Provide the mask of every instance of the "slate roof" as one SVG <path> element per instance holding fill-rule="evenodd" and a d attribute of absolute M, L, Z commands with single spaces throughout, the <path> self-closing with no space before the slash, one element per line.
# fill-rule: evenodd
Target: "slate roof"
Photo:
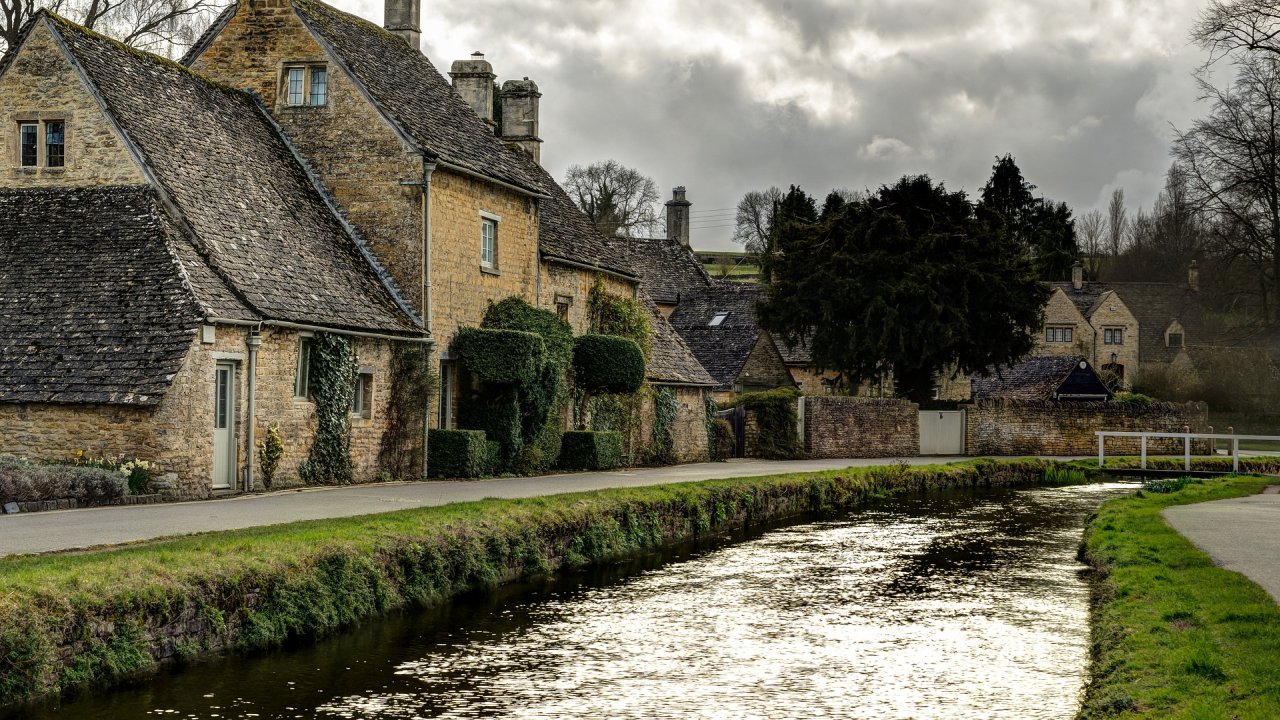
<path fill-rule="evenodd" d="M 716 381 L 718 389 L 731 389 L 761 334 L 755 315 L 755 306 L 764 297 L 765 287 L 753 284 L 717 283 L 701 291 L 684 297 L 669 319 L 671 325 L 686 343 L 698 361 Z M 720 312 L 729 313 L 719 326 L 710 326 L 711 320 Z"/>
<path fill-rule="evenodd" d="M 1038 356 L 1029 357 L 1010 367 L 1005 367 L 984 375 L 977 375 L 971 378 L 971 392 L 973 399 L 1000 398 L 1006 399 L 1043 401 L 1052 399 L 1054 394 L 1086 358 L 1079 356 Z"/>
<path fill-rule="evenodd" d="M 651 298 L 642 292 L 641 297 L 646 306 L 650 310 L 652 331 L 651 338 L 652 345 L 646 373 L 649 380 L 656 384 L 670 384 L 693 385 L 712 387 L 719 384 L 698 361 L 689 347 L 660 312 Z"/>
<path fill-rule="evenodd" d="M 578 207 L 558 183 L 542 168 L 530 159 L 529 163 L 539 176 L 550 198 L 541 200 L 539 206 L 539 250 L 545 258 L 571 261 L 601 268 L 631 278 L 637 277 L 637 273 L 621 248 L 622 239 L 605 237 Z"/>
<path fill-rule="evenodd" d="M 189 268 L 193 283 L 206 288 L 211 310 L 236 313 L 231 319 L 269 319 L 340 328 L 419 334 L 415 319 L 399 299 L 385 273 L 352 230 L 345 226 L 313 177 L 263 108 L 249 95 L 200 78 L 176 64 L 123 45 L 49 14 L 50 21 L 130 142 L 135 147 L 189 229 L 190 247 L 181 245 L 179 255 Z M 221 283 L 223 293 L 212 292 Z"/>
<path fill-rule="evenodd" d="M 480 174 L 509 183 L 538 194 L 547 194 L 549 190 L 525 153 L 504 144 L 417 48 L 410 47 L 403 39 L 375 24 L 315 0 L 293 0 L 292 5 L 299 16 L 336 58 L 365 89 L 385 115 L 429 155 Z"/>
<path fill-rule="evenodd" d="M 667 304 L 677 304 L 684 295 L 697 292 L 711 286 L 713 281 L 691 249 L 674 239 L 660 238 L 618 238 L 614 240 L 619 244 L 625 254 L 627 264 L 640 279 L 646 292 L 657 302 Z"/>
<path fill-rule="evenodd" d="M 183 243 L 178 230 L 156 206 L 152 189 L 145 187 L 126 188 L 0 190 L 0 350 L 0 403 L 110 403 L 146 406 L 158 403 L 179 369 L 203 316 L 174 247 Z M 210 298 L 226 291 L 211 280 Z"/>
<path fill-rule="evenodd" d="M 1180 349 L 1176 347 L 1166 347 L 1165 331 L 1174 320 L 1178 320 L 1186 332 L 1186 344 L 1206 343 L 1203 322 L 1203 310 L 1197 294 L 1184 284 L 1141 282 L 1086 282 L 1080 291 L 1075 289 L 1069 281 L 1051 284 L 1063 290 L 1087 319 L 1097 308 L 1106 292 L 1113 290 L 1139 322 L 1139 362 L 1170 362 L 1175 359 Z"/>

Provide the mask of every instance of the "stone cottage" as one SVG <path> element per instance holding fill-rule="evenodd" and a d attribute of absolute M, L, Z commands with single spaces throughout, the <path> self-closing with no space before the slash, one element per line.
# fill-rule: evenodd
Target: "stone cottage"
<path fill-rule="evenodd" d="M 447 347 L 458 328 L 478 324 L 489 302 L 514 295 L 560 313 L 581 333 L 586 327 L 586 293 L 599 276 L 611 292 L 639 298 L 639 282 L 618 250 L 600 237 L 538 164 L 537 85 L 527 81 L 508 83 L 501 94 L 504 128 L 495 128 L 419 52 L 418 3 L 398 0 L 387 7 L 387 29 L 310 0 L 242 0 L 224 11 L 179 65 L 115 43 L 45 12 L 34 18 L 0 69 L 0 145 L 5 161 L 0 291 L 0 451 L 55 459 L 81 449 L 159 459 L 175 494 L 196 496 L 254 486 L 254 438 L 278 423 L 285 445 L 282 481 L 295 483 L 316 423 L 305 371 L 311 336 L 329 332 L 349 338 L 360 360 L 351 447 L 358 480 L 375 478 L 386 429 L 392 360 L 406 349 L 428 349 L 448 388 L 452 360 Z M 449 425 L 447 401 L 428 408 L 400 408 L 429 425 Z M 51 300 L 39 314 L 27 306 L 42 296 Z M 48 258 L 76 258 L 60 272 Z"/>

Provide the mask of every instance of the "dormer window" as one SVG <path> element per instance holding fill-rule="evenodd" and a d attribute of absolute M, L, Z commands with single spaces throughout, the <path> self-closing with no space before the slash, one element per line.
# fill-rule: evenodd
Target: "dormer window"
<path fill-rule="evenodd" d="M 722 325 L 727 318 L 729 313 L 727 312 L 721 312 L 715 314 L 708 324 L 711 327 L 718 327 Z"/>
<path fill-rule="evenodd" d="M 1170 332 L 1167 337 L 1167 347 L 1174 348 L 1181 348 L 1184 344 L 1184 335 L 1180 332 Z"/>
<path fill-rule="evenodd" d="M 285 104 L 289 106 L 307 106 L 316 107 L 325 106 L 328 100 L 327 71 L 323 65 L 295 65 L 286 67 L 284 71 L 284 86 Z"/>

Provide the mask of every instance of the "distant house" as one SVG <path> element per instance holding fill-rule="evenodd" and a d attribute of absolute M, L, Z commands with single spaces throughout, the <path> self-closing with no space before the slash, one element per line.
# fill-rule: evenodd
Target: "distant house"
<path fill-rule="evenodd" d="M 620 238 L 615 239 L 627 269 L 638 277 L 645 292 L 665 317 L 669 317 L 684 296 L 702 291 L 715 284 L 689 246 L 690 230 L 690 203 L 686 197 L 686 188 L 681 186 L 673 189 L 673 198 L 666 203 L 667 236 L 660 238 Z"/>
<path fill-rule="evenodd" d="M 999 368 L 982 375 L 971 378 L 971 394 L 973 400 L 997 399 L 1041 401 L 1104 401 L 1112 398 L 1112 393 L 1084 356 L 1032 356 L 1010 367 Z"/>
<path fill-rule="evenodd" d="M 1187 283 L 1089 282 L 1084 280 L 1080 266 L 1074 268 L 1072 282 L 1051 283 L 1053 293 L 1046 308 L 1045 323 L 1038 337 L 1036 355 L 1082 356 L 1127 387 L 1144 365 L 1189 365 L 1186 346 L 1207 341 L 1203 325 L 1203 309 L 1200 303 L 1198 269 L 1193 265 L 1189 270 Z"/>
<path fill-rule="evenodd" d="M 685 296 L 670 317 L 671 325 L 686 343 L 700 363 L 716 381 L 716 397 L 725 398 L 740 393 L 795 386 L 795 382 L 778 347 L 771 335 L 759 326 L 756 315 L 756 305 L 764 297 L 765 287 L 754 284 L 717 283 L 701 291 Z"/>

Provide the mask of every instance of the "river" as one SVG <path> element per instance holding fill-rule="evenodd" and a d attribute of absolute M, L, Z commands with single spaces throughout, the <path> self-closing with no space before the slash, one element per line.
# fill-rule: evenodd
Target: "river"
<path fill-rule="evenodd" d="M 895 498 L 829 520 L 774 528 L 699 549 L 684 548 L 600 570 L 459 600 L 441 609 L 401 613 L 311 645 L 190 665 L 135 686 L 22 710 L 21 717 L 36 718 L 626 718 L 1072 718 L 1087 674 L 1088 590 L 1076 552 L 1086 518 L 1104 500 L 1134 490 L 1132 485 L 1106 484 L 1058 488 L 981 490 Z"/>

